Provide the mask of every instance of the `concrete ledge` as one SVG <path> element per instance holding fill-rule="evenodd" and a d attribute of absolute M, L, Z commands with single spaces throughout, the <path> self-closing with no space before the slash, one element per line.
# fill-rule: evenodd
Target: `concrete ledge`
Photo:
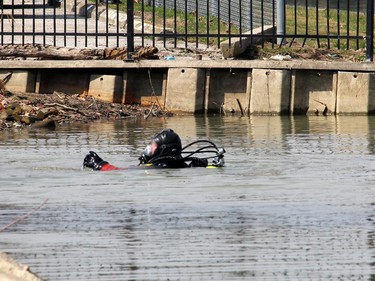
<path fill-rule="evenodd" d="M 251 60 L 178 60 L 171 61 L 163 60 L 142 60 L 133 62 L 129 62 L 118 60 L 96 60 L 58 61 L 50 60 L 36 61 L 32 60 L 28 61 L 10 61 L 0 61 L 0 69 L 120 69 L 143 68 L 222 68 L 233 69 L 237 68 L 246 69 L 285 69 L 290 70 L 294 69 L 301 70 L 321 70 L 344 71 L 371 72 L 375 72 L 375 64 L 366 62 L 360 63 L 325 61 L 273 61 Z"/>
<path fill-rule="evenodd" d="M 18 78 L 5 85 L 8 91 L 33 91 L 32 86 L 35 84 L 35 92 L 41 93 L 64 92 L 68 94 L 79 94 L 88 93 L 95 97 L 109 102 L 151 104 L 156 100 L 161 105 L 172 111 L 181 111 L 189 113 L 206 113 L 223 111 L 235 113 L 272 115 L 279 114 L 315 114 L 319 115 L 336 114 L 375 114 L 375 65 L 371 63 L 358 63 L 307 61 L 290 61 L 286 62 L 225 60 L 221 61 L 142 61 L 136 62 L 114 61 L 0 61 L 0 74 L 9 72 L 18 73 Z M 36 83 L 30 83 L 30 78 L 36 77 Z"/>

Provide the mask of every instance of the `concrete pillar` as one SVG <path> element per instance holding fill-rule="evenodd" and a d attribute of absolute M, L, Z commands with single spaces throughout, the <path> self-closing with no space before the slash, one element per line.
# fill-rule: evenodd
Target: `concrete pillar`
<path fill-rule="evenodd" d="M 13 92 L 35 92 L 36 82 L 36 72 L 24 70 L 14 70 L 10 71 L 6 70 L 1 70 L 0 73 L 0 79 L 3 79 L 6 75 L 11 73 L 10 80 L 6 83 L 5 87 L 8 91 Z"/>
<path fill-rule="evenodd" d="M 307 71 L 297 71 L 295 74 L 293 87 L 294 89 L 293 113 L 295 114 L 310 115 L 315 114 L 319 115 L 324 114 L 331 114 L 335 112 L 336 104 L 336 94 L 337 76 L 335 72 L 331 71 L 325 71 L 309 70 Z"/>
<path fill-rule="evenodd" d="M 337 114 L 362 114 L 375 113 L 375 74 L 373 73 L 342 72 L 338 72 L 337 101 Z"/>
<path fill-rule="evenodd" d="M 168 72 L 166 100 L 166 108 L 173 111 L 182 111 L 192 113 L 204 113 L 204 103 L 205 71 L 204 69 L 188 68 L 170 68 Z"/>
<path fill-rule="evenodd" d="M 140 104 L 144 106 L 149 106 L 154 103 L 155 103 L 163 108 L 164 104 L 166 88 L 166 69 L 133 69 L 130 71 L 128 70 L 124 72 L 124 100 L 126 104 L 130 104 L 135 103 Z"/>
<path fill-rule="evenodd" d="M 245 114 L 247 113 L 249 104 L 249 98 L 247 94 L 248 70 L 246 69 L 211 69 L 210 74 L 209 89 L 207 105 L 207 111 L 213 113 L 219 113 L 221 107 L 227 112 L 237 113 L 241 113 L 241 106 Z"/>
<path fill-rule="evenodd" d="M 88 72 L 77 69 L 55 70 L 43 70 L 45 69 L 39 71 L 38 78 L 38 83 L 39 93 L 52 93 L 55 91 L 62 92 L 68 94 L 81 94 L 87 92 L 89 87 L 89 80 L 90 76 Z"/>
<path fill-rule="evenodd" d="M 285 114 L 289 112 L 290 98 L 290 90 L 291 72 L 288 70 L 277 70 L 257 69 L 253 69 L 252 74 L 252 85 L 250 105 L 250 114 Z"/>
<path fill-rule="evenodd" d="M 123 76 L 115 75 L 106 75 L 96 74 L 90 76 L 89 93 L 88 91 L 89 96 L 92 96 L 98 99 L 103 101 L 110 102 L 121 103 L 123 100 Z"/>

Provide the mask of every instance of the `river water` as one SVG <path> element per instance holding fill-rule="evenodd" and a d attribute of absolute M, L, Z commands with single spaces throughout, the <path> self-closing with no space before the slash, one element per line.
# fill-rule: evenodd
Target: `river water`
<path fill-rule="evenodd" d="M 330 117 L 195 117 L 189 116 L 165 119 L 133 120 L 64 126 L 51 131 L 15 130 L 2 131 L 0 135 L 0 229 L 49 200 L 26 218 L 0 232 L 0 250 L 8 253 L 47 280 L 215 280 L 374 280 L 375 164 L 375 118 L 366 116 Z M 82 159 L 89 150 L 94 150 L 104 159 L 121 167 L 138 163 L 138 157 L 150 136 L 168 126 L 180 134 L 183 145 L 198 139 L 209 139 L 226 149 L 226 167 L 217 169 L 196 168 L 171 170 L 155 170 L 131 169 L 123 171 L 95 172 L 81 169 Z"/>

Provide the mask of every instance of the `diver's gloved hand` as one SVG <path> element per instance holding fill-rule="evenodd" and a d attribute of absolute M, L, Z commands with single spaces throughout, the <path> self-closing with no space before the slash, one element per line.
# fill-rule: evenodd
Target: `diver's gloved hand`
<path fill-rule="evenodd" d="M 208 165 L 208 161 L 207 159 L 193 158 L 193 159 L 189 165 L 189 167 L 206 167 Z"/>
<path fill-rule="evenodd" d="M 108 163 L 98 156 L 95 152 L 91 151 L 86 155 L 83 162 L 83 167 L 86 168 L 90 168 L 96 171 L 99 170 L 101 170 L 104 165 Z"/>
<path fill-rule="evenodd" d="M 149 158 L 150 157 L 147 157 L 144 153 L 137 159 L 140 161 L 139 165 L 142 164 L 146 164 L 148 162 Z"/>

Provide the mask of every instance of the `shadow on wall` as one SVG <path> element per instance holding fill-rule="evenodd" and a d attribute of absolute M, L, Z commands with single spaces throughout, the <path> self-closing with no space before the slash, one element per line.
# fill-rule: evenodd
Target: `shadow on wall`
<path fill-rule="evenodd" d="M 292 110 L 293 114 L 298 115 L 325 115 L 334 113 L 336 110 L 336 74 L 331 71 L 317 71 L 308 71 L 292 72 L 295 78 L 294 95 L 291 96 L 294 98 L 293 104 L 294 106 Z"/>
<path fill-rule="evenodd" d="M 248 85 L 248 74 L 250 70 L 246 69 L 211 69 L 209 76 L 209 91 L 207 97 L 207 113 L 217 113 L 226 114 L 226 112 L 235 113 L 241 112 L 242 109 L 246 113 L 249 109 Z"/>

